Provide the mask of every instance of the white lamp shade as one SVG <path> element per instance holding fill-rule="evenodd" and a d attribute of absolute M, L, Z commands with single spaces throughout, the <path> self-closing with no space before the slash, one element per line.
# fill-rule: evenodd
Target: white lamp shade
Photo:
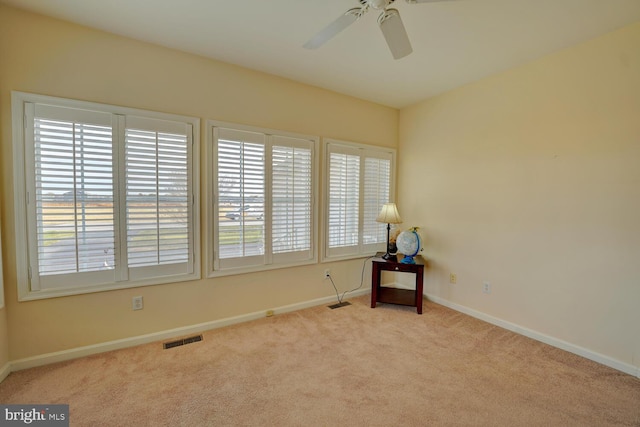
<path fill-rule="evenodd" d="M 396 206 L 395 203 L 387 203 L 383 205 L 383 206 L 376 220 L 378 222 L 390 224 L 397 224 L 402 223 L 402 219 L 401 219 Z"/>

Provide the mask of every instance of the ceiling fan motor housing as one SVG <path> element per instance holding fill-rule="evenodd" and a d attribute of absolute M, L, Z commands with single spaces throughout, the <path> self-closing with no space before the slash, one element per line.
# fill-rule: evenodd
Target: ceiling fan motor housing
<path fill-rule="evenodd" d="M 395 0 L 359 0 L 359 1 L 363 6 L 368 5 L 372 8 L 378 10 L 386 8 L 386 7 L 395 2 Z"/>

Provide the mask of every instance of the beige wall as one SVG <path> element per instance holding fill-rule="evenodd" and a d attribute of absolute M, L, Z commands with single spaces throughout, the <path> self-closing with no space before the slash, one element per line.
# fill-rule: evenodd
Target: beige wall
<path fill-rule="evenodd" d="M 204 123 L 207 118 L 391 147 L 397 144 L 398 114 L 396 110 L 261 73 L 119 37 L 20 11 L 0 5 L 0 95 L 2 187 L 0 191 L 2 206 L 6 287 L 10 358 L 14 360 L 46 353 L 230 317 L 332 295 L 334 290 L 322 277 L 323 265 L 319 265 L 183 283 L 18 303 L 16 293 L 15 254 L 10 250 L 14 239 L 13 175 L 10 107 L 10 91 L 15 90 L 200 117 L 203 124 L 201 135 L 204 144 Z M 330 264 L 337 285 L 344 291 L 360 281 L 361 260 Z M 145 302 L 144 311 L 131 311 L 131 297 L 143 294 Z M 0 344 L 3 336 L 0 316 Z"/>
<path fill-rule="evenodd" d="M 6 309 L 2 308 L 4 309 L 0 309 L 0 379 L 2 378 L 1 376 L 3 368 L 6 366 L 9 361 L 9 347 L 8 334 L 6 318 Z"/>
<path fill-rule="evenodd" d="M 2 379 L 3 369 L 9 361 L 9 347 L 6 310 L 4 307 L 4 296 L 2 258 L 2 251 L 0 246 L 0 293 L 3 293 L 0 296 L 0 364 L 0 380 Z M 1 232 L 0 234 L 0 245 L 2 243 Z M 0 216 L 0 225 L 2 222 Z"/>
<path fill-rule="evenodd" d="M 8 374 L 9 350 L 9 339 L 7 325 L 7 317 L 6 310 L 4 303 L 5 298 L 3 264 L 4 264 L 3 255 L 3 250 L 4 242 L 2 238 L 2 232 L 1 228 L 2 224 L 2 215 L 0 211 L 0 380 L 2 380 L 4 375 Z M 2 176 L 0 176 L 0 200 L 2 200 L 2 180 Z M 0 82 L 1 80 L 2 73 L 0 70 Z M 1 154 L 0 159 L 2 159 Z"/>
<path fill-rule="evenodd" d="M 9 347 L 8 334 L 6 318 L 6 311 L 4 308 L 0 310 L 0 379 L 2 379 L 3 369 L 8 365 L 6 364 L 10 361 L 9 356 Z"/>
<path fill-rule="evenodd" d="M 635 368 L 640 367 L 640 22 L 599 38 L 401 110 L 399 152 L 399 206 L 406 225 L 421 225 L 426 238 L 425 254 L 431 261 L 424 287 L 429 294 L 589 350 Z M 481 293 L 482 281 L 491 282 L 492 294 Z M 457 273 L 457 285 L 449 284 L 449 272 Z"/>

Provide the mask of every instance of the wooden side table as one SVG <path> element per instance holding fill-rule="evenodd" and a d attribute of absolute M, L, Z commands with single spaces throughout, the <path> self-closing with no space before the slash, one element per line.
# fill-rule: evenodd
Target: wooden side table
<path fill-rule="evenodd" d="M 424 260 L 419 256 L 414 257 L 416 264 L 403 264 L 395 260 L 386 260 L 382 258 L 383 252 L 377 254 L 372 260 L 372 279 L 371 308 L 375 308 L 378 302 L 412 306 L 417 307 L 417 314 L 422 314 L 423 290 Z M 381 271 L 407 272 L 415 274 L 416 280 L 415 290 L 400 289 L 380 286 L 381 276 Z"/>

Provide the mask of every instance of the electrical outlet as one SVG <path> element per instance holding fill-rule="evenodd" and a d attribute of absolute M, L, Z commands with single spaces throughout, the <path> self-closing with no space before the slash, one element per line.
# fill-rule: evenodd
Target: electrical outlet
<path fill-rule="evenodd" d="M 331 274 L 330 269 L 325 269 L 324 274 L 324 276 L 322 276 L 326 279 L 329 278 Z"/>
<path fill-rule="evenodd" d="M 489 282 L 485 281 L 486 282 L 483 282 L 482 292 L 486 294 L 490 294 L 491 292 L 491 285 Z"/>
<path fill-rule="evenodd" d="M 137 296 L 132 298 L 132 310 L 142 310 L 143 308 L 143 297 L 141 296 Z"/>
<path fill-rule="evenodd" d="M 452 284 L 456 284 L 457 282 L 457 275 L 454 273 L 450 273 L 450 283 Z"/>

